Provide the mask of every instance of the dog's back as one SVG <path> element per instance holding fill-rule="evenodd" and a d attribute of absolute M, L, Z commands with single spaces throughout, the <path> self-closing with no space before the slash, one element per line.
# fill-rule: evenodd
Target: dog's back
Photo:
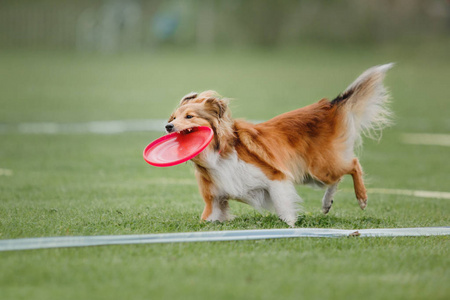
<path fill-rule="evenodd" d="M 324 186 L 332 186 L 333 190 L 344 174 L 349 174 L 353 176 L 356 195 L 362 209 L 367 205 L 367 198 L 366 191 L 362 178 L 362 169 L 354 153 L 355 146 L 360 144 L 362 132 L 370 137 L 376 137 L 378 132 L 384 127 L 390 124 L 390 112 L 387 108 L 388 95 L 383 85 L 383 80 L 386 72 L 393 64 L 387 64 L 369 69 L 360 76 L 341 94 L 331 101 L 325 99 L 308 106 L 282 114 L 268 121 L 255 125 L 241 121 L 235 123 L 236 132 L 242 150 L 237 153 L 245 153 L 242 158 L 260 166 L 265 172 L 268 177 L 274 180 L 290 180 L 296 183 L 308 183 L 312 182 Z M 324 212 L 328 211 L 331 206 L 330 199 L 324 207 Z"/>
<path fill-rule="evenodd" d="M 228 106 L 228 101 L 219 97 L 216 93 L 209 91 L 200 94 L 192 93 L 183 98 L 178 109 L 172 114 L 166 127 L 168 131 L 185 131 L 197 126 L 210 126 L 214 132 L 214 139 L 207 149 L 192 159 L 196 167 L 196 175 L 205 204 L 202 219 L 223 221 L 232 218 L 228 211 L 228 200 L 233 197 L 258 208 L 273 208 L 280 218 L 292 227 L 296 223 L 298 210 L 296 205 L 301 199 L 296 193 L 294 183 L 315 183 L 327 188 L 322 203 L 323 212 L 328 213 L 333 202 L 333 197 L 342 176 L 349 174 L 353 178 L 356 197 L 362 210 L 367 206 L 367 195 L 363 180 L 363 171 L 354 153 L 355 145 L 359 144 L 361 133 L 371 134 L 389 123 L 389 111 L 386 107 L 388 97 L 383 85 L 383 77 L 392 64 L 370 68 L 354 81 L 345 91 L 332 101 L 324 99 L 306 107 L 282 114 L 266 122 L 254 124 L 241 120 L 232 120 Z"/>

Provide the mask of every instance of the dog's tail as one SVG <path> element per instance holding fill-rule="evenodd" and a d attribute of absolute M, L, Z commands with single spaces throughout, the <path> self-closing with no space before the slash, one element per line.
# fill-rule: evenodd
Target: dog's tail
<path fill-rule="evenodd" d="M 360 144 L 361 138 L 361 133 L 371 138 L 379 139 L 381 136 L 381 130 L 391 124 L 391 112 L 387 107 L 389 96 L 383 84 L 383 80 L 387 71 L 393 66 L 393 63 L 373 67 L 367 70 L 358 77 L 346 90 L 333 100 L 331 101 L 332 105 L 336 105 L 345 111 L 345 119 L 349 136 L 348 142 L 354 145 Z"/>

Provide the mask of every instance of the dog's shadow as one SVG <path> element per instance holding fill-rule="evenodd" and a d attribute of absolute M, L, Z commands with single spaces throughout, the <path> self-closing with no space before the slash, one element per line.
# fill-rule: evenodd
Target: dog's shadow
<path fill-rule="evenodd" d="M 325 228 L 348 229 L 356 229 L 377 228 L 389 226 L 392 226 L 392 222 L 371 216 L 363 216 L 355 217 L 347 216 L 323 215 L 321 212 L 316 214 L 306 214 L 299 216 L 298 220 L 295 225 L 296 228 Z M 209 223 L 204 223 L 204 226 L 209 227 L 214 227 L 214 229 L 228 230 L 240 228 L 251 229 L 288 228 L 287 224 L 281 220 L 274 214 L 243 214 L 245 215 L 236 216 L 233 220 L 223 223 L 217 222 Z"/>
<path fill-rule="evenodd" d="M 355 217 L 351 216 L 347 216 L 325 215 L 321 213 L 319 213 L 312 215 L 301 215 L 296 223 L 296 227 L 321 228 L 330 228 L 353 229 L 362 229 L 369 228 L 384 227 L 388 225 L 385 220 L 371 216 L 364 216 L 366 215 Z"/>

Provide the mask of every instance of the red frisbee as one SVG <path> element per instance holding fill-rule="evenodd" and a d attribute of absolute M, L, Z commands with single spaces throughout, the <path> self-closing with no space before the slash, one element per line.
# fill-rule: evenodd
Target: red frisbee
<path fill-rule="evenodd" d="M 214 134 L 212 128 L 202 126 L 200 127 L 196 127 L 189 133 L 179 133 L 177 132 L 166 135 L 157 139 L 151 143 L 144 149 L 143 154 L 144 160 L 151 165 L 159 167 L 164 167 L 173 166 L 188 161 L 196 156 L 207 147 L 212 140 Z"/>

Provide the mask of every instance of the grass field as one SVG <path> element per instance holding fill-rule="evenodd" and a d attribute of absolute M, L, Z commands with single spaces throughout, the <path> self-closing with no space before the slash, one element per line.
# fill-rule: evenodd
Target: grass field
<path fill-rule="evenodd" d="M 401 138 L 402 133 L 450 133 L 449 103 L 450 43 L 415 46 L 388 46 L 373 48 L 316 47 L 273 51 L 224 51 L 212 54 L 168 50 L 163 52 L 101 56 L 97 55 L 54 52 L 7 51 L 0 54 L 0 124 L 15 125 L 26 122 L 49 122 L 72 123 L 91 121 L 166 118 L 182 96 L 188 92 L 214 89 L 231 98 L 234 116 L 252 119 L 264 119 L 339 93 L 365 69 L 373 65 L 394 61 L 398 64 L 389 72 L 386 82 L 393 96 L 392 107 L 396 115 L 396 125 L 385 131 L 381 142 L 366 140 L 360 158 L 366 173 L 367 187 L 450 192 L 449 147 L 403 144 Z M 448 299 L 450 295 L 450 237 L 421 237 L 417 238 L 393 238 L 293 239 L 235 242 L 121 246 L 0 252 L 0 299 L 323 299 Z M 199 216 L 203 208 L 190 163 L 168 168 L 154 168 L 144 162 L 141 154 L 144 146 L 164 132 L 135 132 L 109 135 L 89 134 L 22 134 L 0 130 L 0 239 L 49 236 L 154 233 L 240 229 L 285 228 L 285 224 L 269 213 L 259 213 L 242 204 L 231 203 L 236 220 L 224 224 L 199 222 Z M 322 191 L 298 186 L 298 191 L 304 200 L 304 212 L 297 223 L 298 227 L 338 228 L 347 229 L 397 227 L 450 226 L 450 200 L 369 193 L 369 205 L 365 211 L 360 210 L 351 190 L 351 178 L 345 178 L 329 216 L 320 214 Z"/>

